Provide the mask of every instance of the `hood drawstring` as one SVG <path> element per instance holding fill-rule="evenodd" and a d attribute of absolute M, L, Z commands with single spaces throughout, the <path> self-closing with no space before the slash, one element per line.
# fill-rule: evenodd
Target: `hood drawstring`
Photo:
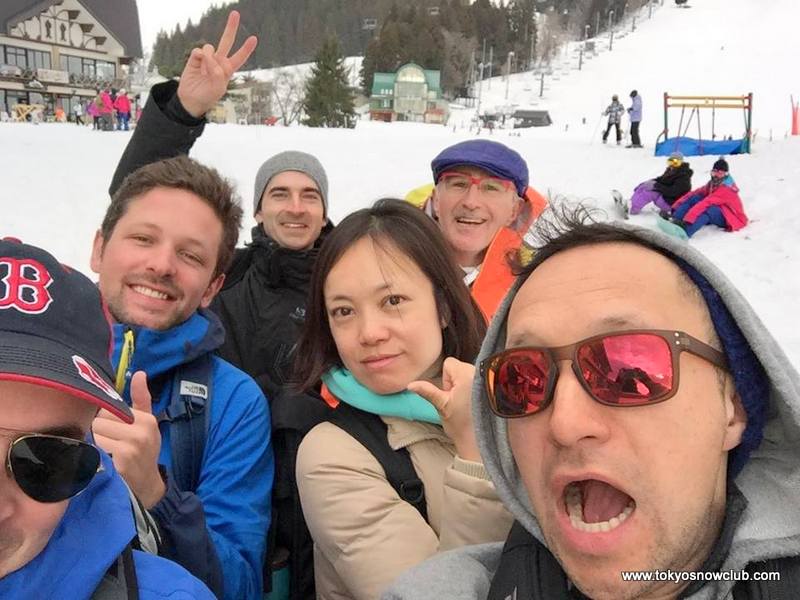
<path fill-rule="evenodd" d="M 134 332 L 127 327 L 123 335 L 123 340 L 119 362 L 116 374 L 115 385 L 117 391 L 121 396 L 124 392 L 129 368 L 134 351 Z"/>

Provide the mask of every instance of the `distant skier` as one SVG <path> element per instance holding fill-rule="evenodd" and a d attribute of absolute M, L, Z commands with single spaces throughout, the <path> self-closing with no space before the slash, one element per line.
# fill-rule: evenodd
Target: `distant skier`
<path fill-rule="evenodd" d="M 630 148 L 640 148 L 642 147 L 639 135 L 639 128 L 642 117 L 642 101 L 641 97 L 636 90 L 631 90 L 630 95 L 632 102 L 631 106 L 627 109 L 631 125 L 630 130 L 631 140 L 631 144 L 626 147 Z"/>
<path fill-rule="evenodd" d="M 727 162 L 723 157 L 714 162 L 709 182 L 703 186 L 686 194 L 674 203 L 672 221 L 682 227 L 689 238 L 706 225 L 715 225 L 730 231 L 736 231 L 747 225 L 748 219 L 744 211 L 737 186 L 729 173 L 729 167 Z"/>
<path fill-rule="evenodd" d="M 625 111 L 624 107 L 619 101 L 618 97 L 616 94 L 612 96 L 612 101 L 602 114 L 608 116 L 608 120 L 607 127 L 602 137 L 603 143 L 607 143 L 607 139 L 612 126 L 616 127 L 616 141 L 618 146 L 621 142 L 621 135 L 620 124 L 621 118 Z"/>
<path fill-rule="evenodd" d="M 673 152 L 668 158 L 667 167 L 663 174 L 655 178 L 644 181 L 636 187 L 630 202 L 629 214 L 639 214 L 644 207 L 651 202 L 663 213 L 670 213 L 675 202 L 691 190 L 691 178 L 693 173 L 688 162 L 685 162 L 681 152 Z"/>

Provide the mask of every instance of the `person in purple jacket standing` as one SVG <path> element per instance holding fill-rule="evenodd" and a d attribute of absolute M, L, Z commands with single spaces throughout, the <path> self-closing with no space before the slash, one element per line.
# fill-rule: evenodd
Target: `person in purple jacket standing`
<path fill-rule="evenodd" d="M 630 95 L 632 102 L 631 106 L 627 109 L 631 125 L 630 129 L 631 143 L 626 147 L 631 148 L 641 148 L 642 146 L 639 134 L 639 128 L 642 117 L 642 101 L 641 97 L 636 90 L 631 90 Z"/>

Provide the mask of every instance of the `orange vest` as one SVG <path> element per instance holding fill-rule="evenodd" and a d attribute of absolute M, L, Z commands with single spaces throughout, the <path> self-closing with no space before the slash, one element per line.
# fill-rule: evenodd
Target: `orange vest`
<path fill-rule="evenodd" d="M 517 229 L 506 227 L 500 229 L 487 249 L 477 277 L 471 286 L 471 294 L 480 308 L 487 322 L 491 320 L 515 279 L 508 262 L 509 255 L 519 251 L 522 244 L 522 236 L 548 205 L 546 199 L 537 191 L 529 186 L 523 199 L 529 205 L 528 220 Z M 406 195 L 405 200 L 429 213 L 428 203 L 434 184 L 427 184 L 414 189 Z"/>
<path fill-rule="evenodd" d="M 503 227 L 497 233 L 487 250 L 478 275 L 471 287 L 471 294 L 480 308 L 487 322 L 491 321 L 501 302 L 512 285 L 516 277 L 511 270 L 509 263 L 509 256 L 519 251 L 523 240 L 519 230 Z M 532 187 L 528 187 L 524 199 L 530 205 L 529 220 L 520 228 L 524 233 L 543 211 L 547 204 L 546 199 Z"/>

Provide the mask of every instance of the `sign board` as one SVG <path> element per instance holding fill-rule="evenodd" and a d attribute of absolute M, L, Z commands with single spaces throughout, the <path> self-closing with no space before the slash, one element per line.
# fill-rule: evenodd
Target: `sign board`
<path fill-rule="evenodd" d="M 65 71 L 46 69 L 41 69 L 37 69 L 37 76 L 39 80 L 50 82 L 65 84 L 70 84 L 69 73 Z"/>
<path fill-rule="evenodd" d="M 22 70 L 18 66 L 5 64 L 0 64 L 0 76 L 11 77 L 18 77 L 22 75 Z"/>

